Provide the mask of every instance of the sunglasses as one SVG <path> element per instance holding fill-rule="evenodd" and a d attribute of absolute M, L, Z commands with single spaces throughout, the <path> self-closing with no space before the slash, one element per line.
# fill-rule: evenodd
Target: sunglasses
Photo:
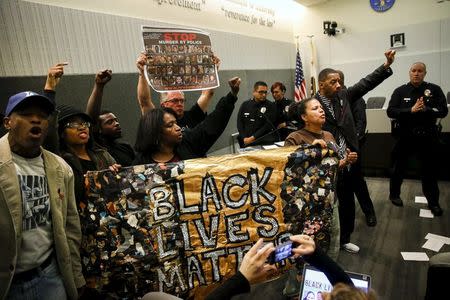
<path fill-rule="evenodd" d="M 91 123 L 89 122 L 69 122 L 65 124 L 65 128 L 67 128 L 78 129 L 83 127 L 84 128 L 89 128 L 91 127 Z"/>

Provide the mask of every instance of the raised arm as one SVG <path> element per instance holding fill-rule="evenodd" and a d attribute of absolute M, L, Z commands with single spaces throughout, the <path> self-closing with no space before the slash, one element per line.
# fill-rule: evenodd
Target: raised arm
<path fill-rule="evenodd" d="M 214 89 L 209 89 L 207 90 L 203 90 L 197 102 L 198 105 L 204 113 L 206 113 L 211 100 L 214 94 Z M 218 57 L 214 56 L 213 57 L 213 62 L 216 66 L 218 71 L 220 64 L 220 60 Z"/>
<path fill-rule="evenodd" d="M 395 56 L 395 50 L 389 50 L 384 53 L 386 58 L 386 62 L 371 73 L 365 77 L 360 80 L 359 82 L 352 86 L 342 90 L 341 92 L 347 93 L 348 95 L 347 99 L 352 103 L 356 101 L 360 98 L 383 82 L 386 79 L 392 75 L 392 70 L 389 66 L 394 62 Z"/>
<path fill-rule="evenodd" d="M 68 65 L 67 61 L 55 65 L 49 68 L 47 75 L 46 81 L 44 87 L 44 95 L 56 102 L 55 100 L 56 96 L 56 88 L 60 81 L 64 73 L 64 66 Z M 43 146 L 46 149 L 56 154 L 59 154 L 59 141 L 57 123 L 57 113 L 53 113 L 49 120 L 49 124 L 48 133 L 44 141 Z"/>
<path fill-rule="evenodd" d="M 55 65 L 49 68 L 44 88 L 44 91 L 53 91 L 53 93 L 56 89 L 56 86 L 59 84 L 60 80 L 64 73 L 64 66 L 68 65 L 68 63 L 67 62 L 63 62 Z"/>
<path fill-rule="evenodd" d="M 104 86 L 111 80 L 112 76 L 112 71 L 108 69 L 103 70 L 96 73 L 94 86 L 86 106 L 86 113 L 95 121 L 97 120 L 101 110 L 102 101 Z"/>
<path fill-rule="evenodd" d="M 155 106 L 152 101 L 150 87 L 147 82 L 144 73 L 145 71 L 144 66 L 147 64 L 148 60 L 147 56 L 142 52 L 137 59 L 136 64 L 139 74 L 138 82 L 137 87 L 137 95 L 138 103 L 140 107 L 142 116 L 147 111 L 151 110 L 155 108 Z"/>
<path fill-rule="evenodd" d="M 211 100 L 214 94 L 214 89 L 209 89 L 207 90 L 203 90 L 200 96 L 197 101 L 197 103 L 201 110 L 205 113 L 206 113 Z"/>
<path fill-rule="evenodd" d="M 230 88 L 230 92 L 225 96 L 220 99 L 215 108 L 205 119 L 186 134 L 186 139 L 183 137 L 191 150 L 191 152 L 196 154 L 196 157 L 183 158 L 185 159 L 196 158 L 204 156 L 209 149 L 216 141 L 224 131 L 232 114 L 240 87 L 241 79 L 236 76 L 228 81 Z"/>

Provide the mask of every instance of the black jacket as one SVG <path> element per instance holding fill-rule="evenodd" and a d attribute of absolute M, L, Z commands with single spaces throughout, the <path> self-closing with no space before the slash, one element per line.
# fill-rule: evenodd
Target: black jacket
<path fill-rule="evenodd" d="M 238 140 L 243 148 L 243 139 L 249 137 L 253 136 L 257 139 L 261 139 L 253 145 L 265 145 L 272 144 L 276 141 L 279 140 L 276 134 L 270 134 L 264 137 L 267 134 L 276 129 L 276 125 L 277 111 L 275 103 L 268 100 L 258 102 L 252 99 L 243 102 L 239 110 L 237 118 L 237 127 L 239 134 Z"/>
<path fill-rule="evenodd" d="M 196 102 L 191 108 L 190 110 L 186 111 L 184 111 L 183 117 L 178 119 L 177 120 L 177 125 L 181 127 L 183 131 L 184 130 L 188 128 L 193 128 L 203 121 L 206 117 L 206 113 L 202 111 L 200 107 Z"/>
<path fill-rule="evenodd" d="M 360 98 L 354 102 L 351 106 L 356 129 L 356 133 L 358 138 L 358 140 L 360 140 L 365 136 L 367 124 L 366 107 L 366 103 L 364 99 Z"/>
<path fill-rule="evenodd" d="M 326 119 L 323 129 L 332 133 L 335 138 L 337 137 L 337 132 L 340 131 L 345 138 L 347 145 L 352 151 L 359 151 L 359 145 L 353 116 L 351 108 L 351 104 L 363 96 L 368 92 L 376 87 L 386 79 L 392 75 L 391 67 L 386 69 L 383 65 L 376 69 L 371 73 L 354 85 L 345 89 L 340 90 L 331 100 L 334 109 L 335 117 L 333 117 L 329 111 L 325 109 Z M 321 103 L 324 108 L 325 107 L 324 103 Z M 318 96 L 316 97 L 321 101 Z"/>
<path fill-rule="evenodd" d="M 217 140 L 223 132 L 226 127 L 234 109 L 235 103 L 237 101 L 237 97 L 230 92 L 226 96 L 221 98 L 212 112 L 206 116 L 205 120 L 193 128 L 187 129 L 183 132 L 183 137 L 181 142 L 176 149 L 176 153 L 181 160 L 191 159 L 205 157 L 206 153 Z M 133 165 L 152 163 L 151 153 L 137 153 Z"/>
<path fill-rule="evenodd" d="M 447 103 L 442 89 L 437 85 L 428 82 L 424 82 L 416 88 L 410 82 L 395 89 L 391 97 L 387 111 L 388 117 L 398 120 L 400 127 L 399 134 L 402 136 L 406 136 L 415 135 L 414 132 L 426 132 L 431 133 L 435 130 L 436 118 L 444 118 L 448 113 Z M 423 96 L 426 89 L 430 89 L 431 96 L 425 99 L 424 98 L 426 107 L 424 112 L 411 113 L 411 109 L 419 98 Z"/>

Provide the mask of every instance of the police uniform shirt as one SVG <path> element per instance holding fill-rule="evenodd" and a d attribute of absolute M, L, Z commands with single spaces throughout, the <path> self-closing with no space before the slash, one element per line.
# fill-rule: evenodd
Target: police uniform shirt
<path fill-rule="evenodd" d="M 242 103 L 238 115 L 238 120 L 237 128 L 238 126 L 239 135 L 241 139 L 253 136 L 257 139 L 268 133 L 272 130 L 276 129 L 275 125 L 276 119 L 276 104 L 268 100 L 260 102 L 253 100 L 255 99 L 250 99 Z M 272 137 L 269 138 L 273 143 L 276 139 Z"/>
<path fill-rule="evenodd" d="M 418 87 L 413 86 L 410 82 L 397 88 L 392 94 L 387 111 L 388 117 L 399 120 L 401 128 L 429 128 L 434 126 L 437 118 L 442 118 L 447 115 L 448 111 L 446 100 L 442 90 L 438 85 L 426 82 L 422 82 Z M 424 97 L 424 102 L 426 107 L 424 112 L 411 113 L 411 109 L 420 97 Z M 432 93 L 429 97 L 425 97 L 424 94 L 427 89 Z"/>

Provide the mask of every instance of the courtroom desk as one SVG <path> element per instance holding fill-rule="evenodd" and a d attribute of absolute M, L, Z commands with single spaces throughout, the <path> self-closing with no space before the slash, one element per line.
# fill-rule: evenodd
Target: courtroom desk
<path fill-rule="evenodd" d="M 365 176 L 376 177 L 389 177 L 391 166 L 391 153 L 396 141 L 391 135 L 391 129 L 390 120 L 387 116 L 386 109 L 366 109 L 367 119 L 367 129 L 368 133 L 366 142 L 362 150 L 362 159 L 363 169 Z M 450 117 L 448 116 L 440 121 L 443 127 L 441 135 L 440 162 L 436 168 L 439 180 L 450 180 L 450 173 L 443 167 L 450 165 Z M 405 178 L 417 179 L 419 166 L 417 158 L 411 158 Z"/>

